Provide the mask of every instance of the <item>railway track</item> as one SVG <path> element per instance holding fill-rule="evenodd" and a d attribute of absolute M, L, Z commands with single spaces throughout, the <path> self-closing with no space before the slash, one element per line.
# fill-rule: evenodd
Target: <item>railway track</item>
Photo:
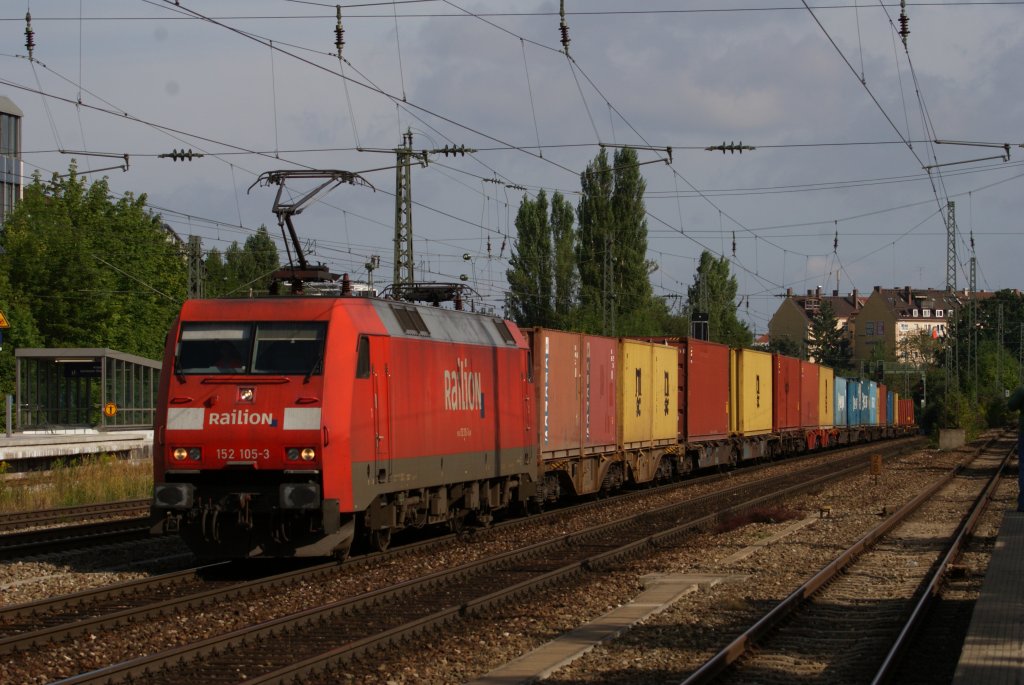
<path fill-rule="evenodd" d="M 894 671 L 910 638 L 926 614 L 931 599 L 939 592 L 942 581 L 987 505 L 1013 452 L 1012 440 L 996 440 L 969 462 L 961 464 L 854 543 L 684 680 L 685 685 L 715 682 L 772 684 L 807 678 L 815 681 L 881 683 Z"/>
<path fill-rule="evenodd" d="M 110 544 L 140 539 L 148 536 L 149 526 L 149 500 L 128 501 L 9 514 L 0 517 L 0 530 L 15 530 L 0 535 L 0 560 L 5 560 L 78 548 Z M 70 521 L 80 521 L 84 519 L 93 519 L 85 523 L 63 525 Z"/>
<path fill-rule="evenodd" d="M 12 512 L 0 514 L 0 532 L 10 532 L 38 526 L 51 526 L 79 521 L 83 519 L 95 519 L 111 517 L 140 516 L 149 511 L 150 499 L 140 499 L 48 509 L 33 511 Z"/>
<path fill-rule="evenodd" d="M 569 580 L 632 556 L 649 554 L 657 545 L 667 545 L 684 538 L 697 527 L 709 526 L 741 509 L 756 507 L 867 467 L 861 449 L 851 456 L 779 476 L 724 489 L 712 495 L 667 505 L 643 514 L 474 561 L 449 569 L 366 592 L 357 590 L 344 597 L 314 604 L 289 614 L 106 667 L 68 679 L 66 683 L 131 682 L 235 682 L 243 677 L 258 682 L 282 682 L 304 673 L 312 673 L 381 647 L 509 601 L 519 594 L 533 592 L 537 587 Z M 204 598 L 186 597 L 102 617 L 94 625 L 62 626 L 49 637 L 41 633 L 12 638 L 24 641 L 19 650 L 85 634 L 96 637 L 98 629 L 118 624 L 121 635 L 152 617 L 186 609 L 190 602 L 202 601 L 206 613 L 216 611 L 215 606 L 244 596 L 246 603 L 274 602 L 281 589 L 272 589 L 272 579 L 262 579 L 248 587 L 242 582 L 222 592 L 212 589 Z M 327 574 L 339 572 L 314 568 L 295 573 L 293 583 L 326 585 Z M 535 526 L 562 513 L 555 511 L 517 524 Z M 593 505 L 615 504 L 620 498 Z"/>

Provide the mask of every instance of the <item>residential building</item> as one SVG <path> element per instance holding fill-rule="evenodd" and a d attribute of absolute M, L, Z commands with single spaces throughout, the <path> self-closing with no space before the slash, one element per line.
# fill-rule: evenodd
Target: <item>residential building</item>
<path fill-rule="evenodd" d="M 13 210 L 15 203 L 21 199 L 22 193 L 21 124 L 23 113 L 11 100 L 4 96 L 0 96 L 0 226 L 2 226 L 8 214 Z"/>
<path fill-rule="evenodd" d="M 944 339 L 947 333 L 949 322 L 954 319 L 962 303 L 968 301 L 969 293 L 934 289 L 913 289 L 909 286 L 888 289 L 876 285 L 858 316 L 858 322 L 853 340 L 853 357 L 855 361 L 876 360 L 894 360 L 912 363 L 922 362 L 920 348 L 907 343 L 910 339 L 926 336 L 936 339 Z"/>
<path fill-rule="evenodd" d="M 852 328 L 852 323 L 857 313 L 867 300 L 855 289 L 848 295 L 840 295 L 838 290 L 833 290 L 831 295 L 824 294 L 821 287 L 814 290 L 807 290 L 807 295 L 794 295 L 791 288 L 787 289 L 786 297 L 769 322 L 769 337 L 772 342 L 788 339 L 798 347 L 802 356 L 806 354 L 811 321 L 826 301 L 830 304 L 837 323 L 837 328 L 849 332 Z"/>

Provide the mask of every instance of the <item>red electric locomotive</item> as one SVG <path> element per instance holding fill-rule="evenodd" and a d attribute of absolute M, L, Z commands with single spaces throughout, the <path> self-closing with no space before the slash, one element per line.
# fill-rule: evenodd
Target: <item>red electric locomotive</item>
<path fill-rule="evenodd" d="M 354 540 L 365 536 L 373 547 L 385 549 L 394 530 L 446 521 L 457 527 L 468 514 L 486 521 L 494 510 L 526 501 L 536 492 L 538 458 L 533 423 L 533 385 L 526 339 L 512 322 L 454 310 L 360 297 L 287 297 L 258 299 L 196 300 L 186 302 L 168 337 L 155 430 L 155 530 L 179 532 L 199 557 L 308 556 L 347 553 Z"/>

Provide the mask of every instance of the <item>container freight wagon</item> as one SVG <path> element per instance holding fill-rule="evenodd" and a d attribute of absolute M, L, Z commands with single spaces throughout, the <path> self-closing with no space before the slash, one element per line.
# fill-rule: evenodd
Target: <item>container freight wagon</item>
<path fill-rule="evenodd" d="M 728 464 L 732 461 L 733 441 L 730 436 L 730 377 L 729 373 L 730 349 L 727 345 L 692 338 L 668 337 L 649 337 L 642 340 L 673 346 L 678 352 L 678 417 L 677 428 L 680 454 L 677 467 L 680 473 L 687 473 L 700 468 Z"/>
<path fill-rule="evenodd" d="M 732 349 L 730 367 L 730 428 L 737 441 L 732 459 L 739 460 L 770 456 L 771 446 L 774 442 L 772 435 L 773 412 L 772 407 L 773 390 L 772 385 L 773 371 L 772 354 L 748 349 Z"/>
<path fill-rule="evenodd" d="M 832 370 L 811 362 L 801 361 L 802 385 L 802 396 L 801 419 L 806 449 L 816 449 L 828 446 L 832 440 L 830 434 L 833 421 Z"/>
<path fill-rule="evenodd" d="M 915 417 L 915 407 L 913 399 L 904 399 L 900 398 L 898 405 L 898 421 L 901 426 L 912 426 L 916 424 Z"/>
<path fill-rule="evenodd" d="M 790 453 L 806 450 L 806 440 L 803 428 L 804 423 L 803 410 L 803 368 L 799 359 L 779 354 L 772 354 L 772 398 L 772 423 L 773 431 L 778 437 L 777 447 L 783 452 Z"/>
<path fill-rule="evenodd" d="M 554 501 L 564 494 L 590 494 L 598 491 L 617 449 L 618 437 L 616 404 L 618 339 L 539 328 L 530 331 L 537 413 L 537 428 L 544 497 Z"/>
<path fill-rule="evenodd" d="M 619 447 L 629 474 L 625 472 L 622 461 L 613 463 L 601 482 L 604 487 L 613 489 L 626 481 L 627 477 L 641 483 L 657 479 L 669 479 L 673 474 L 673 456 L 678 452 L 678 379 L 679 353 L 677 347 L 632 339 L 619 339 L 618 420 Z"/>
<path fill-rule="evenodd" d="M 789 450 L 788 442 L 795 442 L 800 434 L 801 422 L 801 371 L 799 359 L 779 354 L 772 354 L 772 430 L 782 438 L 784 449 Z"/>

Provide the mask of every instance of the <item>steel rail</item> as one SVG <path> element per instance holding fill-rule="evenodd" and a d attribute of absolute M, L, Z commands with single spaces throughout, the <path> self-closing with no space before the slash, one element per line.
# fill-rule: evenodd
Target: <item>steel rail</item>
<path fill-rule="evenodd" d="M 841 573 L 865 551 L 899 524 L 957 476 L 985 450 L 995 439 L 988 441 L 970 458 L 963 461 L 912 499 L 889 517 L 877 525 L 835 558 L 706 662 L 698 669 L 682 681 L 680 685 L 699 685 L 711 682 L 727 668 L 749 651 L 755 643 L 778 626 L 805 602 Z"/>
<path fill-rule="evenodd" d="M 348 598 L 152 655 L 145 656 L 60 681 L 66 685 L 86 683 L 115 683 L 130 679 L 142 679 L 160 670 L 203 659 L 204 665 L 212 668 L 213 655 L 240 650 L 272 635 L 279 642 L 286 636 L 301 633 L 304 627 L 320 625 L 317 636 L 328 632 L 321 625 L 348 617 L 344 626 L 349 632 L 348 642 L 319 654 L 307 655 L 297 653 L 286 655 L 299 661 L 264 675 L 245 674 L 249 682 L 285 682 L 304 673 L 310 673 L 441 624 L 461 620 L 462 616 L 483 611 L 519 594 L 593 570 L 628 556 L 635 556 L 690 535 L 694 529 L 710 526 L 725 516 L 733 515 L 866 469 L 869 464 L 859 455 L 848 458 L 858 462 L 840 470 L 833 462 L 807 470 L 733 488 L 574 533 L 396 585 L 355 598 Z M 352 620 L 354 611 L 369 611 L 376 606 L 374 620 L 392 619 L 392 624 L 375 632 L 367 626 L 369 620 Z M 712 509 L 679 524 L 681 513 L 702 506 Z M 728 501 L 746 488 L 748 500 L 735 505 Z M 773 482 L 784 489 L 763 496 L 766 482 Z M 443 594 L 446 598 L 440 608 L 428 602 Z M 609 542 L 616 534 L 630 538 L 624 543 Z M 817 476 L 807 481 L 807 472 L 817 472 Z M 309 641 L 299 638 L 299 646 Z M 230 657 L 237 662 L 239 654 Z"/>
<path fill-rule="evenodd" d="M 95 546 L 140 539 L 149 536 L 150 520 L 148 516 L 144 517 L 122 519 L 70 526 L 64 526 L 0 535 L 0 559 L 8 559 L 84 547 Z"/>
<path fill-rule="evenodd" d="M 137 515 L 149 510 L 150 499 L 140 499 L 64 507 L 31 511 L 12 512 L 0 514 L 0 531 L 10 531 L 38 525 L 47 525 L 64 522 L 81 520 L 83 518 L 130 514 Z"/>
<path fill-rule="evenodd" d="M 1010 448 L 998 466 L 995 473 L 973 504 L 969 514 L 962 522 L 942 559 L 934 571 L 894 643 L 887 654 L 872 681 L 872 685 L 880 685 L 886 681 L 898 664 L 916 629 L 920 624 L 934 599 L 941 592 L 941 585 L 950 567 L 959 556 L 963 548 L 976 529 L 982 515 L 993 498 L 1003 473 L 1015 450 L 1015 446 Z"/>

